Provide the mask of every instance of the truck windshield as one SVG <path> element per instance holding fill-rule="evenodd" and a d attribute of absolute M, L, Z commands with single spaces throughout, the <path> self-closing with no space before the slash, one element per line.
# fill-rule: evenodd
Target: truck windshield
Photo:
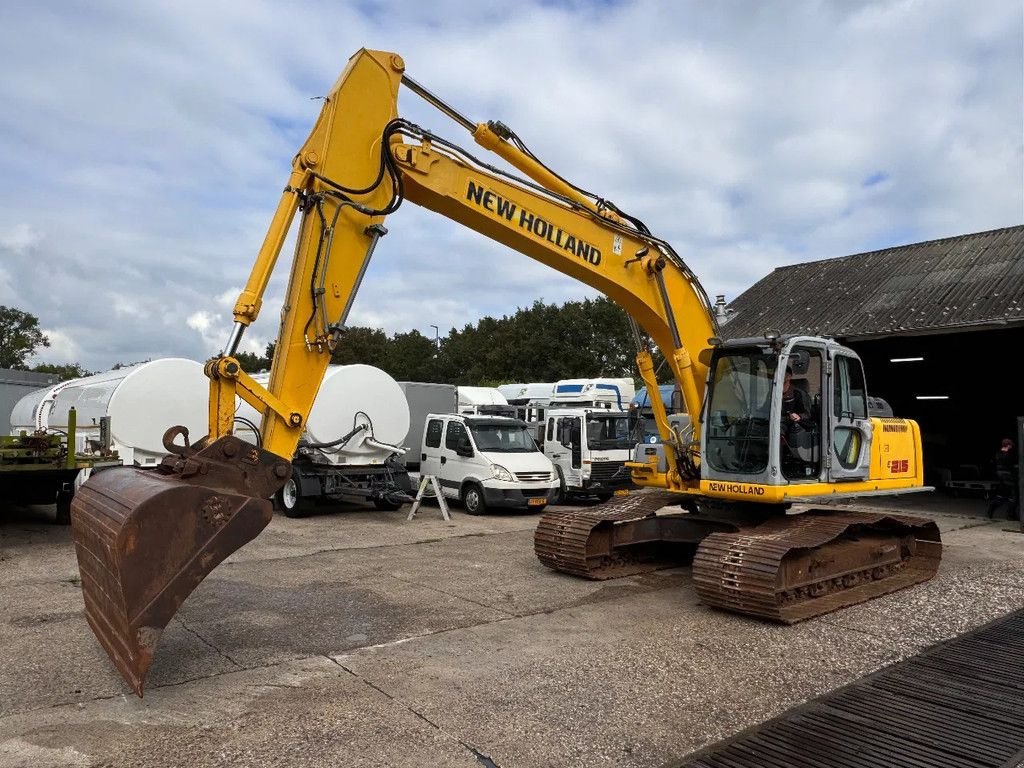
<path fill-rule="evenodd" d="M 486 425 L 476 424 L 470 428 L 477 447 L 482 452 L 536 452 L 538 449 L 529 430 L 525 426 L 517 424 L 513 425 L 502 424 Z"/>
<path fill-rule="evenodd" d="M 627 414 L 607 415 L 587 414 L 587 444 L 592 449 L 631 449 L 635 439 L 631 433 L 629 419 Z"/>

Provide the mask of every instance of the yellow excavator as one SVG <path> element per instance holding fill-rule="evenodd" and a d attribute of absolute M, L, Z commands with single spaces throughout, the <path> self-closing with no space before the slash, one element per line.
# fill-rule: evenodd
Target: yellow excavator
<path fill-rule="evenodd" d="M 511 129 L 498 122 L 475 124 L 411 79 L 399 54 L 364 49 L 356 53 L 330 91 L 311 134 L 299 151 L 251 274 L 233 309 L 234 326 L 223 354 L 205 365 L 210 382 L 208 434 L 192 442 L 185 428 L 170 426 L 163 439 L 168 454 L 156 468 L 119 468 L 96 474 L 74 496 L 72 524 L 88 623 L 124 678 L 140 696 L 162 632 L 187 596 L 222 560 L 259 534 L 272 518 L 271 496 L 291 477 L 290 462 L 371 257 L 385 232 L 384 219 L 409 199 L 593 287 L 619 304 L 633 320 L 639 370 L 651 399 L 660 440 L 639 445 L 630 467 L 639 492 L 598 507 L 549 513 L 539 521 L 534 543 L 539 560 L 557 570 L 592 578 L 614 577 L 661 566 L 689 547 L 697 591 L 707 605 L 785 622 L 796 621 L 926 580 L 936 573 L 942 548 L 936 526 L 929 520 L 861 511 L 813 509 L 795 515 L 791 506 L 871 494 L 891 494 L 923 487 L 920 430 L 912 421 L 873 414 L 859 357 L 833 340 L 803 336 L 720 340 L 712 306 L 695 276 L 671 246 L 614 204 L 567 181 L 540 161 Z M 270 276 L 296 212 L 302 215 L 270 378 L 263 387 L 234 358 L 245 328 L 256 320 Z M 397 115 L 398 93 L 403 85 L 467 129 L 478 144 L 519 172 L 502 170 Z M 651 349 L 659 349 L 677 384 L 684 415 L 669 417 L 659 394 Z M 256 445 L 231 432 L 239 396 L 263 414 Z M 791 385 L 803 390 L 799 425 L 784 411 Z"/>

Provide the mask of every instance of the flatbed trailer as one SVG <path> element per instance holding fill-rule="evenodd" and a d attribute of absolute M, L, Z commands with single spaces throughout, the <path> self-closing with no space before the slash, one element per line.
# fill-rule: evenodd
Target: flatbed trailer
<path fill-rule="evenodd" d="M 98 455 L 69 453 L 69 446 L 73 446 L 75 439 L 75 413 L 73 407 L 69 414 L 67 434 L 39 432 L 31 434 L 25 432 L 12 436 L 0 436 L 0 502 L 23 505 L 40 504 L 57 504 L 56 522 L 61 525 L 70 525 L 70 509 L 79 473 L 86 469 L 96 470 L 121 464 L 115 452 Z"/>

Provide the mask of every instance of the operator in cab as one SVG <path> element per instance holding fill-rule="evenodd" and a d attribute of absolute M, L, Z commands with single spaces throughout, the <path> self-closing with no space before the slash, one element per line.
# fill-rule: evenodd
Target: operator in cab
<path fill-rule="evenodd" d="M 799 455 L 797 448 L 802 432 L 812 430 L 814 426 L 808 395 L 801 389 L 793 385 L 793 373 L 791 368 L 786 367 L 782 396 L 781 418 L 782 422 L 780 432 L 783 450 L 783 471 L 786 476 L 800 475 L 804 467 L 803 458 Z"/>

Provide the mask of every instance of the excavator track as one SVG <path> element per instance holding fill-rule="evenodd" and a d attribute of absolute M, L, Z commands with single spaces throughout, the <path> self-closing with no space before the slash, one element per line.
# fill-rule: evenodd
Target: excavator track
<path fill-rule="evenodd" d="M 543 564 L 554 570 L 594 580 L 612 579 L 690 563 L 696 545 L 711 532 L 737 530 L 733 524 L 681 514 L 656 515 L 661 508 L 679 504 L 680 495 L 672 492 L 655 491 L 616 498 L 597 507 L 583 510 L 552 511 L 543 515 L 536 528 L 534 537 L 535 553 Z"/>
<path fill-rule="evenodd" d="M 714 533 L 702 541 L 693 562 L 693 578 L 699 597 L 708 606 L 791 624 L 855 604 L 929 580 L 936 574 L 941 556 L 941 538 L 935 521 L 924 518 L 863 511 L 812 509 L 798 515 L 789 515 L 734 532 Z"/>

